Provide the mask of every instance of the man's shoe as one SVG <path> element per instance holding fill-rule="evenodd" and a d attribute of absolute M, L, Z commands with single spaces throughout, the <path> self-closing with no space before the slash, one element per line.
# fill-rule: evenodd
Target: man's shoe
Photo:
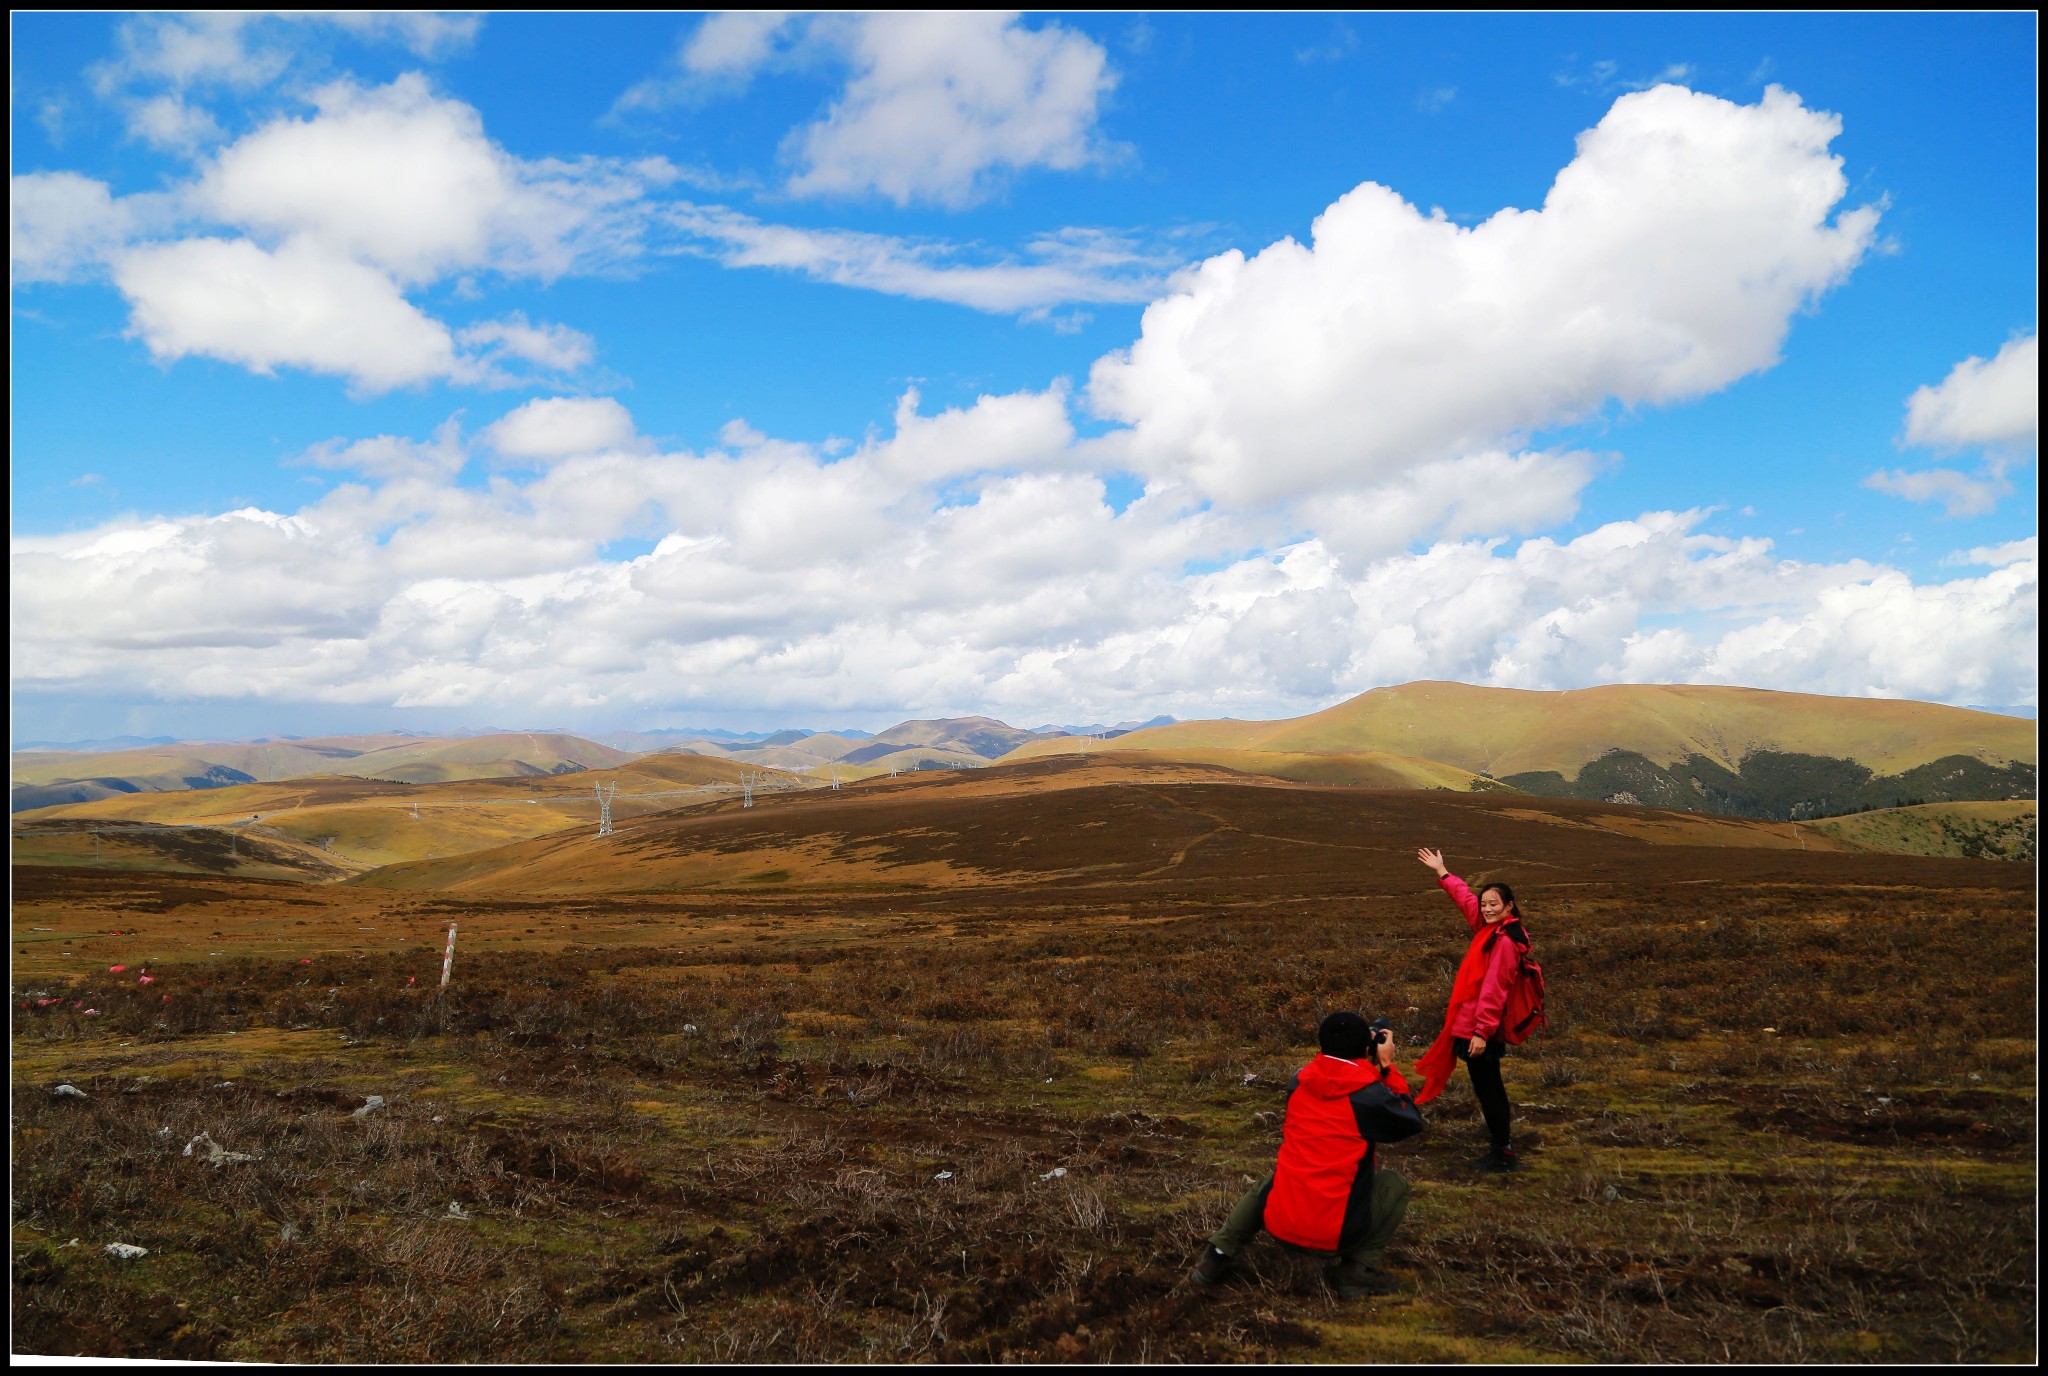
<path fill-rule="evenodd" d="M 1471 1163 L 1476 1170 L 1488 1173 L 1502 1173 L 1518 1171 L 1520 1167 L 1519 1159 L 1511 1143 L 1507 1147 L 1495 1148 Z"/>
<path fill-rule="evenodd" d="M 1231 1257 L 1212 1246 L 1207 1246 L 1201 1259 L 1190 1274 L 1190 1280 L 1195 1284 L 1206 1288 L 1216 1286 L 1228 1279 L 1235 1267 Z"/>
<path fill-rule="evenodd" d="M 1398 1289 L 1398 1282 L 1395 1277 L 1378 1267 L 1362 1261 L 1339 1262 L 1328 1269 L 1327 1278 L 1340 1299 L 1351 1300 L 1394 1294 Z"/>

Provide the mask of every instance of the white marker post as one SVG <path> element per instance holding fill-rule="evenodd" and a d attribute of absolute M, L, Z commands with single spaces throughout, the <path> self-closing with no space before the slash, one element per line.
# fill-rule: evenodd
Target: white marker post
<path fill-rule="evenodd" d="M 456 936 L 456 925 L 451 923 L 449 930 L 440 985 L 441 989 L 445 991 L 450 979 Z"/>

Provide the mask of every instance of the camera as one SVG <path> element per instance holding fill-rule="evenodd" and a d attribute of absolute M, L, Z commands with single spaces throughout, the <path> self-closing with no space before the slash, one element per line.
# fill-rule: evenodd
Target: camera
<path fill-rule="evenodd" d="M 1374 1052 L 1380 1046 L 1389 1042 L 1392 1038 L 1392 1030 L 1390 1022 L 1384 1016 L 1373 1020 L 1369 1028 L 1368 1053 Z"/>

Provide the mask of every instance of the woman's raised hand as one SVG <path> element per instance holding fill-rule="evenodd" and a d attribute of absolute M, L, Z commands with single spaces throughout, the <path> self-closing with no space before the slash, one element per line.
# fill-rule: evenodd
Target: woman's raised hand
<path fill-rule="evenodd" d="M 1417 859 L 1427 867 L 1433 870 L 1440 878 L 1445 876 L 1448 872 L 1443 860 L 1443 856 L 1441 851 L 1424 847 L 1417 850 Z"/>

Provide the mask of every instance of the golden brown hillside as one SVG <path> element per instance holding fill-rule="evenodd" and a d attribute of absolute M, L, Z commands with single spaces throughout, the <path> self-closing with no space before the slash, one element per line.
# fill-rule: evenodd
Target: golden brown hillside
<path fill-rule="evenodd" d="M 188 780 L 205 778 L 209 770 L 224 769 L 258 780 L 331 772 L 355 753 L 346 749 L 273 742 L 260 744 L 189 742 L 167 747 L 102 753 L 44 752 L 18 753 L 11 756 L 10 780 L 17 785 L 38 785 L 80 778 L 121 778 L 144 790 L 180 790 L 198 786 Z"/>
<path fill-rule="evenodd" d="M 1556 692 L 1476 687 L 1452 682 L 1422 682 L 1373 690 L 1309 716 L 1265 722 L 1197 721 L 1140 730 L 1117 739 L 1118 748 L 1174 753 L 1199 748 L 1330 754 L 1375 751 L 1441 762 L 1496 777 L 1553 770 L 1570 780 L 1587 762 L 1618 749 L 1667 766 L 1697 754 L 1732 770 L 1753 751 L 1775 751 L 1854 760 L 1885 775 L 1956 754 L 1996 764 L 2035 761 L 2034 723 L 2018 718 L 1927 703 L 1786 693 L 1735 687 L 1680 685 L 1620 685 Z M 1025 744 L 1006 759 L 1031 758 L 1071 748 L 1064 741 Z"/>
<path fill-rule="evenodd" d="M 650 756 L 614 768 L 563 774 L 411 784 L 375 779 L 330 776 L 200 790 L 127 794 L 16 814 L 19 821 L 83 826 L 95 823 L 192 827 L 259 826 L 335 857 L 354 869 L 427 858 L 451 856 L 569 829 L 594 829 L 599 813 L 594 788 L 616 786 L 612 815 L 620 819 L 716 799 L 735 792 L 748 767 L 736 762 L 696 756 Z M 17 847 L 16 864 L 63 863 Z M 794 786 L 789 776 L 755 771 L 771 787 Z"/>
<path fill-rule="evenodd" d="M 628 753 L 568 735 L 541 733 L 510 733 L 451 740 L 432 740 L 389 746 L 344 761 L 324 772 L 418 783 L 561 773 L 620 765 L 633 757 Z"/>
<path fill-rule="evenodd" d="M 580 829 L 448 859 L 393 865 L 353 881 L 373 888 L 477 895 L 873 888 L 945 891 L 1027 886 L 1242 884 L 1255 893 L 1274 863 L 1288 867 L 1290 884 L 1354 886 L 1383 870 L 1410 879 L 1415 845 L 1435 842 L 1482 861 L 1486 853 L 1521 855 L 1540 870 L 1567 872 L 1582 854 L 1599 854 L 1604 864 L 1642 847 L 1834 852 L 1852 848 L 1798 826 L 1496 793 L 1337 788 L 1133 757 L 1099 762 L 1070 757 L 977 771 L 933 772 L 763 798 L 749 810 L 735 800 L 635 819 L 606 839 Z"/>

